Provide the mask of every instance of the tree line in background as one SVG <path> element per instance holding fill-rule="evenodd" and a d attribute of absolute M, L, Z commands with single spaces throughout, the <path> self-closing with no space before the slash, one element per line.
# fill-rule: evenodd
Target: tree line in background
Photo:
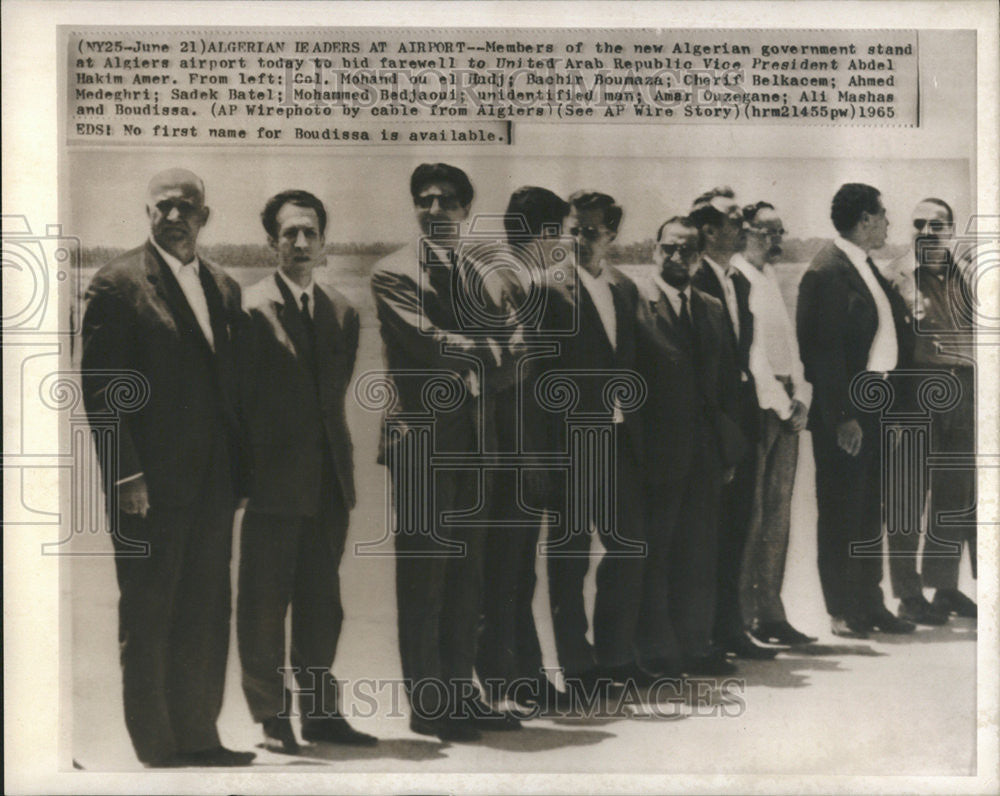
<path fill-rule="evenodd" d="M 206 257 L 224 267 L 276 267 L 277 261 L 274 252 L 265 244 L 214 244 L 203 247 Z M 378 242 L 369 243 L 331 243 L 326 247 L 329 255 L 346 257 L 344 266 L 364 274 L 374 261 L 398 249 L 403 243 Z M 643 241 L 612 245 L 606 257 L 614 265 L 651 263 L 655 241 L 650 238 Z M 782 261 L 792 263 L 808 263 L 828 239 L 812 237 L 807 239 L 788 238 L 784 240 Z M 81 263 L 82 268 L 97 268 L 109 262 L 127 250 L 122 248 L 96 246 L 83 248 Z M 879 259 L 894 259 L 906 253 L 909 247 L 905 244 L 891 244 L 876 252 Z"/>

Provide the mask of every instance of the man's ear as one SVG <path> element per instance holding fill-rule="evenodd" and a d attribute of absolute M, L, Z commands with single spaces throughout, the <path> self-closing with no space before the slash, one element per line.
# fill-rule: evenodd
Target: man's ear
<path fill-rule="evenodd" d="M 609 243 L 613 242 L 616 238 L 617 236 L 617 232 L 615 231 L 610 231 L 608 242 Z"/>
<path fill-rule="evenodd" d="M 200 218 L 201 225 L 204 226 L 207 222 L 209 218 L 210 214 L 210 208 L 207 206 L 203 206 L 199 214 Z"/>
<path fill-rule="evenodd" d="M 277 253 L 278 250 L 278 239 L 269 235 L 267 236 L 268 246 Z"/>

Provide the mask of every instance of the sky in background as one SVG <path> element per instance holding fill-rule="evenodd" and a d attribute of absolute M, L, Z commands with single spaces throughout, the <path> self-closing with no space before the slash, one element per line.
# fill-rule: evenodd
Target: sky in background
<path fill-rule="evenodd" d="M 412 169 L 420 162 L 443 160 L 467 170 L 477 192 L 473 212 L 502 214 L 511 191 L 524 184 L 542 185 L 564 196 L 582 187 L 612 194 L 626 210 L 618 242 L 625 243 L 651 238 L 662 219 L 687 210 L 696 195 L 716 185 L 731 185 L 742 204 L 764 199 L 778 207 L 790 238 L 830 237 L 829 206 L 834 192 L 844 182 L 867 182 L 882 191 L 890 222 L 889 243 L 908 242 L 910 213 L 919 199 L 937 195 L 953 205 L 961 229 L 970 211 L 969 163 L 965 160 L 899 159 L 656 157 L 551 156 L 521 155 L 508 149 L 491 154 L 458 150 L 392 154 L 362 154 L 362 150 L 307 148 L 287 154 L 272 150 L 230 151 L 188 149 L 104 150 L 70 151 L 66 157 L 62 215 L 65 233 L 79 236 L 84 246 L 134 247 L 149 233 L 144 212 L 144 194 L 149 177 L 164 167 L 184 166 L 203 176 L 212 216 L 200 239 L 205 243 L 265 243 L 258 216 L 268 196 L 288 188 L 306 189 L 321 197 L 329 211 L 327 242 L 401 242 L 416 234 L 407 182 Z"/>

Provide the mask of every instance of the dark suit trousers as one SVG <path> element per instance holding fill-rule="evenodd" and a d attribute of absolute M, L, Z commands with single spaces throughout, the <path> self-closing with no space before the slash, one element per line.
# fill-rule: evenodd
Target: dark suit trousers
<path fill-rule="evenodd" d="M 335 656 L 343 619 L 338 570 L 343 553 L 349 516 L 329 460 L 324 465 L 320 511 L 313 517 L 258 513 L 249 505 L 242 522 L 237 609 L 237 632 L 242 672 L 242 685 L 253 719 L 258 722 L 280 715 L 292 715 L 292 702 L 285 686 L 285 619 L 291 607 L 291 644 L 289 658 L 298 688 L 300 715 L 309 720 L 339 713 L 336 682 L 329 673 Z"/>
<path fill-rule="evenodd" d="M 851 457 L 837 446 L 835 435 L 823 428 L 813 432 L 818 517 L 817 528 L 818 562 L 821 584 L 829 615 L 866 618 L 870 612 L 884 605 L 880 583 L 882 572 L 882 557 L 877 551 L 869 550 L 861 556 L 851 554 L 851 543 L 871 543 L 881 538 L 881 463 L 879 427 L 877 423 L 863 422 L 863 446 L 857 457 Z"/>
<path fill-rule="evenodd" d="M 119 636 L 126 724 L 139 760 L 146 762 L 162 761 L 178 753 L 206 750 L 220 745 L 215 723 L 221 708 L 229 638 L 230 600 L 230 565 L 234 500 L 226 444 L 219 438 L 199 493 L 188 507 L 162 509 L 153 505 L 146 517 L 119 514 L 120 532 L 127 540 L 149 543 L 148 556 L 129 556 L 135 549 L 116 538 L 116 570 L 120 590 Z"/>
<path fill-rule="evenodd" d="M 624 665 L 635 661 L 634 643 L 641 597 L 645 553 L 636 547 L 644 544 L 644 529 L 641 512 L 641 480 L 626 442 L 619 438 L 616 465 L 615 503 L 613 507 L 617 520 L 616 533 L 600 533 L 605 552 L 597 566 L 592 648 L 586 637 L 588 627 L 583 594 L 584 581 L 590 567 L 591 523 L 583 521 L 584 532 L 571 532 L 568 513 L 576 511 L 581 518 L 592 518 L 594 506 L 601 504 L 610 492 L 602 496 L 587 494 L 581 496 L 582 505 L 572 508 L 564 498 L 557 505 L 561 522 L 550 527 L 545 549 L 553 626 L 559 663 L 567 676 L 578 675 L 593 668 Z"/>
<path fill-rule="evenodd" d="M 640 663 L 662 658 L 679 669 L 685 661 L 708 654 L 716 605 L 720 479 L 717 464 L 709 461 L 706 445 L 696 444 L 692 463 L 685 477 L 677 482 L 647 484 L 645 499 L 646 532 L 649 545 L 649 554 L 644 578 L 637 644 Z"/>
<path fill-rule="evenodd" d="M 420 529 L 397 528 L 395 533 L 397 612 L 400 656 L 412 713 L 431 719 L 461 714 L 460 702 L 473 694 L 473 669 L 476 657 L 476 638 L 481 606 L 483 554 L 486 534 L 483 530 L 442 523 L 442 513 L 463 509 L 472 510 L 477 500 L 477 474 L 469 470 L 438 470 L 432 486 L 434 499 L 430 533 Z M 391 473 L 397 517 L 412 513 L 398 505 L 401 497 L 397 473 Z M 397 461 L 395 467 L 414 466 Z"/>

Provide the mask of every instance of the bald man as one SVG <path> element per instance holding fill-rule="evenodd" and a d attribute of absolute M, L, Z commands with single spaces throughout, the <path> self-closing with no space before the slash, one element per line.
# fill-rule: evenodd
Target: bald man
<path fill-rule="evenodd" d="M 221 706 L 229 637 L 232 522 L 237 499 L 237 435 L 233 338 L 242 321 L 239 285 L 196 252 L 197 237 L 209 216 L 203 183 L 196 174 L 175 168 L 152 177 L 145 202 L 151 232 L 148 241 L 98 270 L 88 290 L 83 326 L 82 380 L 87 412 L 93 422 L 115 412 L 111 380 L 115 371 L 132 370 L 148 384 L 148 400 L 138 411 L 120 414 L 116 444 L 98 449 L 112 523 L 119 588 L 119 634 L 126 724 L 139 760 L 149 767 L 249 765 L 254 753 L 230 751 L 222 746 L 215 725 Z M 148 545 L 144 555 L 135 555 L 137 543 Z"/>

